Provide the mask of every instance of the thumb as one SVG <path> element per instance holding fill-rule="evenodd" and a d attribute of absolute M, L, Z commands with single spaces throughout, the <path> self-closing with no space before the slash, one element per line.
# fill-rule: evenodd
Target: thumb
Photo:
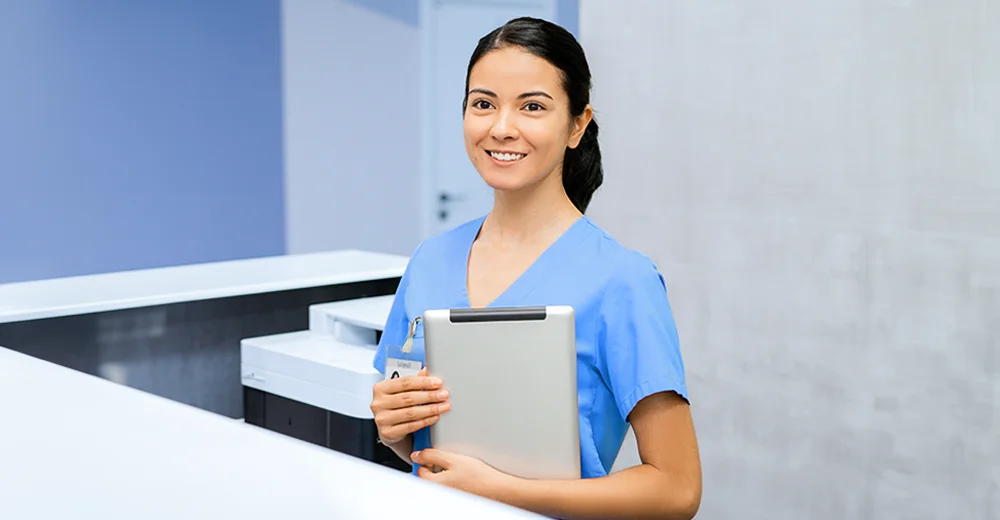
<path fill-rule="evenodd" d="M 428 370 L 426 366 L 419 371 L 418 375 L 421 376 L 427 376 L 428 374 Z"/>
<path fill-rule="evenodd" d="M 423 450 L 418 451 L 411 454 L 411 459 L 423 466 L 431 467 L 436 466 L 444 470 L 449 469 L 452 463 L 450 454 L 432 448 L 428 448 Z"/>

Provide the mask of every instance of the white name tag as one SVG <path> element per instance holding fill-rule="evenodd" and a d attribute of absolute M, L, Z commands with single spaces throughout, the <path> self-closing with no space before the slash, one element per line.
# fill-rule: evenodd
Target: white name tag
<path fill-rule="evenodd" d="M 386 360 L 385 379 L 394 379 L 404 377 L 414 376 L 418 374 L 422 368 L 422 363 L 419 361 L 390 358 Z"/>

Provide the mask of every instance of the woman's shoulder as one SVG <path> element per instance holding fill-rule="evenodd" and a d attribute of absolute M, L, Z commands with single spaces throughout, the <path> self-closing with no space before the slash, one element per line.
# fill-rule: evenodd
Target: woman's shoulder
<path fill-rule="evenodd" d="M 591 223 L 592 231 L 591 250 L 581 252 L 592 256 L 590 262 L 597 266 L 600 283 L 600 311 L 604 320 L 617 321 L 624 320 L 628 321 L 639 315 L 669 317 L 672 313 L 667 295 L 667 283 L 666 279 L 653 259 L 642 251 L 627 247 L 595 224 Z M 663 312 L 649 312 L 657 308 Z"/>
<path fill-rule="evenodd" d="M 586 222 L 589 228 L 591 238 L 588 242 L 587 250 L 581 252 L 581 256 L 587 255 L 594 264 L 603 274 L 607 283 L 611 285 L 625 285 L 655 281 L 662 283 L 662 277 L 658 267 L 653 259 L 642 251 L 627 247 L 605 230 L 588 218 Z"/>

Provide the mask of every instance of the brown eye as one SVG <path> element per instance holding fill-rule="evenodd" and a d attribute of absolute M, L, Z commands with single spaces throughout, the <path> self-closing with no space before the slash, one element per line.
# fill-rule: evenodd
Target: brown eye
<path fill-rule="evenodd" d="M 473 106 L 476 108 L 483 110 L 489 109 L 491 105 L 488 101 L 482 100 L 480 100 L 475 102 Z"/>
<path fill-rule="evenodd" d="M 543 109 L 543 107 L 537 103 L 529 103 L 524 107 L 529 111 L 538 111 Z"/>

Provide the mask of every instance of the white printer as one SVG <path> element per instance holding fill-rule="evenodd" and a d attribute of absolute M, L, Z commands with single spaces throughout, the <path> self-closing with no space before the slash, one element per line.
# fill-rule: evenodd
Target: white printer
<path fill-rule="evenodd" d="M 244 392 L 244 419 L 247 423 L 407 472 L 410 467 L 377 441 L 377 431 L 370 408 L 373 387 L 383 376 L 371 366 L 377 344 L 391 307 L 393 295 L 312 305 L 309 309 L 309 330 L 245 339 L 241 343 L 241 375 Z"/>

